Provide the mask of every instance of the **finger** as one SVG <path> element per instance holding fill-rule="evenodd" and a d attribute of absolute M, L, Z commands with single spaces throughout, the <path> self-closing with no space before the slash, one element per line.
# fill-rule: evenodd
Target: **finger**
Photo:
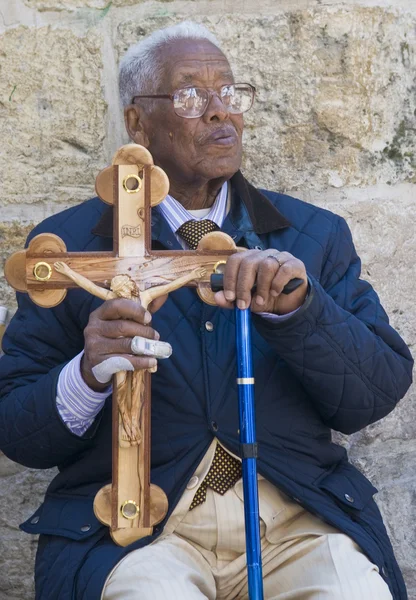
<path fill-rule="evenodd" d="M 304 274 L 304 270 L 300 261 L 292 257 L 290 259 L 282 263 L 275 276 L 271 284 L 271 295 L 275 297 L 281 294 L 282 291 L 289 281 L 296 277 L 301 278 L 305 280 Z"/>
<path fill-rule="evenodd" d="M 113 375 L 121 371 L 133 371 L 134 367 L 132 363 L 125 357 L 114 356 L 104 360 L 92 368 L 92 373 L 95 378 L 98 382 L 103 384 L 108 383 L 111 379 Z"/>
<path fill-rule="evenodd" d="M 241 262 L 246 254 L 246 252 L 232 254 L 228 259 L 225 267 L 223 283 L 224 291 L 224 296 L 227 301 L 232 302 L 236 299 L 236 286 L 239 267 Z"/>
<path fill-rule="evenodd" d="M 129 354 L 121 355 L 114 355 L 106 356 L 105 360 L 115 357 L 124 359 L 129 361 L 132 365 L 134 370 L 143 370 L 157 366 L 157 359 L 153 357 L 139 356 Z"/>
<path fill-rule="evenodd" d="M 252 299 L 251 294 L 252 287 L 253 287 L 257 277 L 257 272 L 259 264 L 259 254 L 256 253 L 249 256 L 246 255 L 240 263 L 240 264 L 237 276 L 236 289 L 236 303 L 239 309 L 246 309 L 250 304 Z"/>
<path fill-rule="evenodd" d="M 124 337 L 132 338 L 138 336 L 154 340 L 160 340 L 160 334 L 150 326 L 143 325 L 131 320 L 123 319 L 118 320 L 106 321 L 98 321 L 96 324 L 96 329 L 100 336 L 115 339 L 115 338 Z"/>
<path fill-rule="evenodd" d="M 153 368 L 157 365 L 157 359 L 150 357 L 138 357 L 126 356 L 120 355 L 122 356 L 109 356 L 98 364 L 92 367 L 92 373 L 96 380 L 101 383 L 108 383 L 113 375 L 122 371 L 128 371 L 145 370 Z"/>
<path fill-rule="evenodd" d="M 148 324 L 151 320 L 151 316 L 150 312 L 146 311 L 139 301 L 122 298 L 118 298 L 113 300 L 109 300 L 103 303 L 95 312 L 100 319 L 105 320 L 129 319 L 141 324 Z"/>
<path fill-rule="evenodd" d="M 128 359 L 132 364 L 135 370 L 145 370 L 157 366 L 158 362 L 155 357 L 150 357 L 130 355 L 122 355 L 122 357 Z"/>
<path fill-rule="evenodd" d="M 135 336 L 131 342 L 131 351 L 135 354 L 145 356 L 152 356 L 158 359 L 162 359 L 169 358 L 172 353 L 172 347 L 169 343 L 165 342 L 150 340 L 140 336 Z"/>
<path fill-rule="evenodd" d="M 214 298 L 216 303 L 220 308 L 231 309 L 235 308 L 234 302 L 229 301 L 226 299 L 223 291 L 218 291 L 220 292 L 215 293 Z"/>
<path fill-rule="evenodd" d="M 132 349 L 132 342 L 133 338 L 122 337 L 113 339 L 109 338 L 98 337 L 91 341 L 85 351 L 87 351 L 90 362 L 96 364 L 112 355 L 129 355 L 134 356 L 134 353 Z"/>
<path fill-rule="evenodd" d="M 269 297 L 272 282 L 281 264 L 273 256 L 267 255 L 260 263 L 257 270 L 256 291 L 254 298 L 254 302 L 260 307 L 263 306 L 269 302 Z"/>

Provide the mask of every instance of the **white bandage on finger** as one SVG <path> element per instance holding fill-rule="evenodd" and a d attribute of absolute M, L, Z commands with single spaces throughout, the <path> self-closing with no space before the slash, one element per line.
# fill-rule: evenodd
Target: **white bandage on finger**
<path fill-rule="evenodd" d="M 121 371 L 134 371 L 134 368 L 131 362 L 127 359 L 123 357 L 119 357 L 111 357 L 105 360 L 92 368 L 92 372 L 97 381 L 104 384 L 109 382 L 114 374 Z"/>
<path fill-rule="evenodd" d="M 153 340 L 139 336 L 135 336 L 132 340 L 131 345 L 131 353 L 144 356 L 150 356 L 158 359 L 162 359 L 169 358 L 172 353 L 172 348 L 170 344 L 166 342 L 159 341 Z"/>

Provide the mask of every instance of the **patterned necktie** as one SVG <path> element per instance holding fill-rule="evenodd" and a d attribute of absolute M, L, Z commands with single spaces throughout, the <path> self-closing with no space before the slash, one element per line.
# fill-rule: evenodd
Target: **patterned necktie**
<path fill-rule="evenodd" d="M 189 508 L 190 510 L 203 503 L 206 499 L 207 486 L 223 496 L 242 476 L 242 463 L 236 459 L 223 449 L 223 447 L 217 442 L 214 458 L 210 468 L 206 476 L 197 491 Z"/>
<path fill-rule="evenodd" d="M 184 223 L 177 229 L 176 233 L 185 240 L 185 241 L 191 249 L 196 249 L 199 242 L 202 238 L 206 234 L 220 229 L 216 223 L 210 220 L 206 219 L 204 220 L 190 220 Z"/>
<path fill-rule="evenodd" d="M 224 495 L 242 476 L 242 469 L 241 462 L 236 459 L 223 449 L 221 445 L 217 443 L 213 461 L 209 471 L 201 484 L 194 497 L 189 509 L 190 510 L 203 503 L 206 499 L 207 486 L 219 494 Z M 194 220 L 190 220 L 181 225 L 176 232 L 179 235 L 183 238 L 191 249 L 195 249 L 202 238 L 205 234 L 221 229 L 212 221 L 206 219 L 201 221 Z"/>

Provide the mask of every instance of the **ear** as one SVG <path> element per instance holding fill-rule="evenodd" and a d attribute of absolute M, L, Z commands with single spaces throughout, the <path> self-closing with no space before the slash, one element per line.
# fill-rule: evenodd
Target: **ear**
<path fill-rule="evenodd" d="M 128 106 L 124 109 L 124 114 L 125 126 L 128 134 L 131 139 L 136 143 L 147 148 L 149 147 L 149 140 L 144 127 L 143 120 L 143 116 L 142 112 L 140 108 L 137 104 L 133 104 Z"/>

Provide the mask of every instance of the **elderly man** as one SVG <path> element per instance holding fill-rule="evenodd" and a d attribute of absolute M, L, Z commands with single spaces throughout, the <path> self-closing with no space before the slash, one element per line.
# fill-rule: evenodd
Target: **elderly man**
<path fill-rule="evenodd" d="M 206 231 L 220 228 L 248 250 L 228 259 L 222 292 L 217 293 L 217 308 L 204 305 L 190 288 L 178 290 L 152 307 L 153 316 L 129 300 L 99 301 L 81 290 L 71 290 L 62 304 L 51 310 L 38 309 L 25 295 L 19 295 L 19 308 L 6 334 L 1 362 L 1 447 L 10 458 L 33 468 L 60 467 L 48 490 L 43 505 L 21 528 L 40 536 L 36 564 L 36 597 L 43 600 L 224 599 L 247 598 L 243 507 L 233 344 L 233 305 L 252 308 L 255 326 L 253 336 L 257 408 L 260 520 L 265 598 L 278 600 L 303 599 L 405 600 L 406 590 L 373 495 L 377 490 L 348 462 L 345 450 L 331 442 L 331 428 L 350 434 L 389 414 L 410 385 L 412 361 L 406 345 L 392 328 L 371 285 L 359 279 L 360 265 L 345 221 L 331 213 L 275 192 L 257 191 L 241 174 L 243 115 L 253 104 L 254 87 L 234 80 L 230 65 L 211 34 L 201 26 L 185 23 L 157 32 L 130 49 L 120 65 L 120 88 L 129 138 L 148 148 L 170 179 L 170 195 L 152 213 L 153 246 L 159 249 L 188 248 Z M 124 355 L 138 370 L 154 365 L 156 358 L 131 354 L 131 341 L 134 336 L 169 341 L 174 349 L 171 359 L 161 362 L 153 381 L 152 424 L 152 481 L 164 489 L 169 499 L 169 513 L 152 535 L 125 548 L 117 547 L 93 513 L 93 496 L 111 477 L 111 386 L 96 379 L 94 368 L 108 358 Z M 32 234 L 50 231 L 62 236 L 70 251 L 112 250 L 112 211 L 96 198 L 44 221 Z M 303 284 L 288 297 L 280 293 L 292 277 L 302 278 Z"/>

